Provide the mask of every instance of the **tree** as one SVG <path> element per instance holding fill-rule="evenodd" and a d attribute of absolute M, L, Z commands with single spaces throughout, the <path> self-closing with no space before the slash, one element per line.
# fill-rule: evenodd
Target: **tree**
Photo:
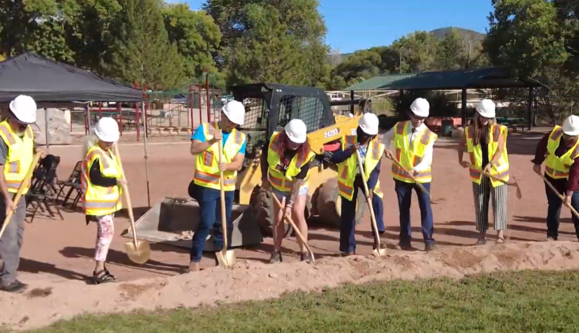
<path fill-rule="evenodd" d="M 438 41 L 433 35 L 425 31 L 417 31 L 399 39 L 392 44 L 391 48 L 398 52 L 402 61 L 399 65 L 402 69 L 401 72 L 405 73 L 407 72 L 418 73 L 429 70 L 435 69 L 436 64 L 435 61 L 436 52 L 438 51 Z"/>
<path fill-rule="evenodd" d="M 440 70 L 453 70 L 460 69 L 465 67 L 469 52 L 469 45 L 465 45 L 465 43 L 456 30 L 457 29 L 451 29 L 450 31 L 439 44 L 435 57 L 436 67 Z"/>
<path fill-rule="evenodd" d="M 163 13 L 164 15 L 165 27 L 168 33 L 169 41 L 176 44 L 180 55 L 183 57 L 183 69 L 184 73 L 187 78 L 196 78 L 201 76 L 205 72 L 216 73 L 217 69 L 211 53 L 216 52 L 221 41 L 221 34 L 212 17 L 203 11 L 193 11 L 185 4 L 175 4 L 165 6 Z"/>
<path fill-rule="evenodd" d="M 514 75 L 533 78 L 546 85 L 548 89 L 540 89 L 537 93 L 537 102 L 553 121 L 558 121 L 561 117 L 565 117 L 572 110 L 574 102 L 573 96 L 579 95 L 579 85 L 576 79 L 577 72 L 572 71 L 572 64 L 575 58 L 571 50 L 576 30 L 572 30 L 574 26 L 568 19 L 570 11 L 567 5 L 571 3 L 566 1 L 524 0 L 494 0 L 493 4 L 495 11 L 489 16 L 490 30 L 484 42 L 484 48 L 493 64 L 511 69 Z"/>
<path fill-rule="evenodd" d="M 220 28 L 223 35 L 220 54 L 213 54 L 219 67 L 227 70 L 229 83 L 244 83 L 253 82 L 257 79 L 275 79 L 277 83 L 317 85 L 328 83 L 330 69 L 328 57 L 329 50 L 324 41 L 326 30 L 324 21 L 318 10 L 318 0 L 272 0 L 266 2 L 262 0 L 208 0 L 204 7 Z"/>
<path fill-rule="evenodd" d="M 106 68 L 108 75 L 128 83 L 135 82 L 144 82 L 152 89 L 158 90 L 172 88 L 185 83 L 181 59 L 176 45 L 169 42 L 161 10 L 162 0 L 119 0 L 122 9 L 117 17 L 115 31 L 117 35 L 112 47 L 112 61 Z"/>

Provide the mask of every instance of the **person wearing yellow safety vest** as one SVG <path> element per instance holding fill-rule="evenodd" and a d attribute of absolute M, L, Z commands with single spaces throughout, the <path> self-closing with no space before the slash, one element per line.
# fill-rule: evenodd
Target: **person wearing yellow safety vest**
<path fill-rule="evenodd" d="M 274 204 L 275 228 L 274 250 L 271 255 L 270 263 L 282 261 L 281 246 L 284 235 L 284 215 L 292 218 L 307 243 L 308 228 L 304 213 L 307 199 L 310 163 L 316 156 L 307 143 L 307 130 L 306 125 L 301 119 L 292 119 L 285 127 L 283 131 L 274 133 L 264 146 L 261 158 L 262 186 L 265 190 L 272 190 L 273 194 L 278 198 L 284 208 L 283 210 Z M 304 245 L 300 241 L 301 261 L 310 260 L 309 256 Z"/>
<path fill-rule="evenodd" d="M 433 145 L 438 136 L 427 128 L 424 122 L 429 115 L 430 106 L 427 100 L 423 98 L 418 98 L 410 105 L 410 120 L 396 123 L 383 137 L 383 142 L 387 148 L 386 153 L 388 157 L 397 161 L 408 171 L 412 173 L 412 178 L 396 164 L 392 162 L 392 173 L 395 183 L 395 191 L 397 195 L 400 215 L 400 227 L 399 244 L 402 249 L 411 249 L 411 229 L 410 212 L 412 189 L 416 191 L 420 208 L 423 239 L 425 243 L 425 251 L 430 251 L 434 249 L 435 243 L 433 236 L 434 231 L 432 210 L 429 195 L 421 191 L 416 184 L 417 182 L 430 192 L 432 176 Z M 394 140 L 394 153 L 390 148 L 390 144 Z"/>
<path fill-rule="evenodd" d="M 495 103 L 488 99 L 483 99 L 477 104 L 475 116 L 471 125 L 467 126 L 459 144 L 458 154 L 459 164 L 465 168 L 469 168 L 470 179 L 473 183 L 473 189 L 476 217 L 476 227 L 480 235 L 475 245 L 486 245 L 486 234 L 488 227 L 488 220 L 489 200 L 492 196 L 492 204 L 494 215 L 494 227 L 497 232 L 497 243 L 504 243 L 504 231 L 507 227 L 507 209 L 508 189 L 507 185 L 497 180 L 484 176 L 481 170 L 503 181 L 509 181 L 509 166 L 508 155 L 506 146 L 508 131 L 507 127 L 496 123 L 495 116 Z M 468 161 L 463 160 L 464 151 L 470 156 Z"/>
<path fill-rule="evenodd" d="M 343 256 L 355 255 L 356 246 L 355 233 L 355 220 L 357 196 L 361 190 L 365 197 L 363 181 L 367 183 L 379 233 L 384 233 L 382 194 L 379 179 L 381 161 L 385 148 L 376 138 L 379 130 L 379 121 L 376 115 L 372 113 L 366 113 L 361 117 L 357 130 L 357 135 L 347 135 L 342 138 L 341 148 L 334 152 L 329 161 L 338 164 L 338 191 L 341 198 L 340 251 Z M 364 168 L 366 179 L 362 179 L 362 175 L 357 158 L 356 151 L 359 151 Z"/>
<path fill-rule="evenodd" d="M 190 153 L 196 157 L 196 168 L 193 181 L 195 197 L 200 206 L 200 219 L 192 241 L 189 270 L 190 272 L 200 270 L 199 266 L 206 240 L 211 228 L 214 232 L 214 243 L 219 252 L 223 247 L 223 234 L 221 221 L 220 196 L 220 171 L 223 171 L 224 181 L 223 186 L 225 194 L 226 218 L 228 228 L 228 244 L 231 244 L 232 223 L 231 218 L 234 194 L 237 178 L 237 171 L 241 169 L 244 161 L 246 148 L 246 135 L 235 128 L 244 124 L 245 120 L 245 107 L 240 101 L 231 100 L 222 109 L 220 121 L 213 123 L 202 123 L 192 135 Z M 224 163 L 220 163 L 219 148 L 218 144 L 221 140 Z"/>
<path fill-rule="evenodd" d="M 6 228 L 0 240 L 0 257 L 2 261 L 0 269 L 0 291 L 19 293 L 24 292 L 28 286 L 17 279 L 17 271 L 19 266 L 21 249 L 24 231 L 24 221 L 26 217 L 26 202 L 24 194 L 28 193 L 28 188 L 24 188 L 23 195 L 15 206 L 13 200 L 21 185 L 29 168 L 33 160 L 33 156 L 36 149 L 33 132 L 30 125 L 36 122 L 37 104 L 31 96 L 20 95 L 10 102 L 8 118 L 0 123 L 0 190 L 5 200 L 0 200 L 3 205 L 0 209 L 0 227 L 6 216 L 11 209 L 14 213 L 10 223 Z"/>
<path fill-rule="evenodd" d="M 116 277 L 109 272 L 105 265 L 110 245 L 114 235 L 114 214 L 122 208 L 122 186 L 127 183 L 122 177 L 122 171 L 118 160 L 112 148 L 115 143 L 119 140 L 120 134 L 117 121 L 110 117 L 106 117 L 99 120 L 87 138 L 84 157 L 81 168 L 81 180 L 82 200 L 87 224 L 92 221 L 97 223 L 97 234 L 94 259 L 95 259 L 95 268 L 93 272 L 93 283 L 98 284 L 115 281 Z"/>
<path fill-rule="evenodd" d="M 559 224 L 559 220 L 562 204 L 579 211 L 579 117 L 571 114 L 564 122 L 562 126 L 555 126 L 549 133 L 545 134 L 537 146 L 535 157 L 532 161 L 534 164 L 533 169 L 537 174 L 542 175 L 541 165 L 545 160 L 546 164 L 544 174 L 545 178 L 556 188 L 557 192 L 565 197 L 564 203 L 545 183 L 545 189 L 548 202 L 547 225 L 547 241 L 553 241 L 558 239 Z M 579 240 L 579 219 L 571 213 L 577 237 Z"/>

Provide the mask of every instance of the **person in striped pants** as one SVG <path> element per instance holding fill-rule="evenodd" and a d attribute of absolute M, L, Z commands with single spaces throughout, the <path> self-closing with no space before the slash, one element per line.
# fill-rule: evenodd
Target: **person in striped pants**
<path fill-rule="evenodd" d="M 459 145 L 458 156 L 460 165 L 469 169 L 470 177 L 473 184 L 473 191 L 476 216 L 476 227 L 480 234 L 475 245 L 486 245 L 486 234 L 489 227 L 488 218 L 489 202 L 491 198 L 494 215 L 494 228 L 497 232 L 497 243 L 504 243 L 504 231 L 507 227 L 507 204 L 508 186 L 499 180 L 509 181 L 509 165 L 506 144 L 508 131 L 507 127 L 496 123 L 495 114 L 495 103 L 488 99 L 482 99 L 477 106 L 474 120 L 471 125 L 467 126 Z M 470 161 L 463 161 L 464 152 L 468 153 Z"/>

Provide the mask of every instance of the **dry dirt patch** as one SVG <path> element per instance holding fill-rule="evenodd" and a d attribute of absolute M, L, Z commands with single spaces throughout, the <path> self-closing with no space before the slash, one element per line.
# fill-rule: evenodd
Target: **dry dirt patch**
<path fill-rule="evenodd" d="M 214 305 L 219 303 L 278 297 L 284 293 L 298 290 L 311 291 L 320 290 L 346 283 L 364 283 L 375 280 L 430 278 L 445 276 L 459 279 L 467 275 L 510 269 L 546 269 L 550 270 L 579 269 L 579 261 L 575 260 L 579 251 L 579 243 L 559 242 L 555 243 L 512 243 L 498 246 L 493 244 L 481 247 L 464 247 L 446 248 L 430 253 L 417 252 L 411 253 L 393 251 L 383 258 L 356 256 L 349 258 L 323 258 L 314 265 L 300 262 L 269 265 L 254 261 L 238 262 L 232 270 L 218 268 L 166 278 L 144 279 L 131 282 L 93 286 L 77 281 L 55 283 L 51 281 L 36 281 L 33 291 L 22 295 L 0 293 L 0 302 L 3 306 L 0 316 L 0 322 L 16 329 L 26 329 L 43 326 L 61 319 L 67 319 L 83 313 L 103 313 L 126 312 L 139 309 L 152 310 L 160 308 L 193 307 L 205 304 Z"/>

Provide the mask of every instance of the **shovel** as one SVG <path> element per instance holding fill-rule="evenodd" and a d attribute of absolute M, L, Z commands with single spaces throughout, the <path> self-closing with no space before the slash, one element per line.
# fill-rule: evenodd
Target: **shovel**
<path fill-rule="evenodd" d="M 284 217 L 289 224 L 291 225 L 299 240 L 304 246 L 308 252 L 310 259 L 312 263 L 315 263 L 314 253 L 313 252 L 305 240 L 305 239 L 298 228 L 294 222 L 290 217 L 286 215 Z M 272 191 L 271 193 L 273 199 L 281 210 L 283 210 L 283 207 L 281 203 L 277 197 Z M 277 228 L 276 229 L 274 225 L 274 230 L 278 229 Z"/>
<path fill-rule="evenodd" d="M 437 203 L 433 201 L 432 197 L 429 192 L 422 184 L 418 183 L 412 173 L 405 168 L 396 160 L 392 158 L 387 156 L 387 158 L 391 160 L 393 162 L 408 175 L 411 179 L 415 181 L 416 186 L 424 193 L 428 195 L 432 204 L 436 204 Z"/>
<path fill-rule="evenodd" d="M 236 258 L 234 250 L 228 249 L 228 237 L 227 220 L 225 202 L 225 195 L 223 186 L 224 180 L 223 171 L 220 171 L 220 185 L 221 217 L 223 240 L 223 249 L 215 254 L 219 265 L 228 268 L 233 266 L 236 262 Z M 222 141 L 220 140 L 218 144 L 219 148 L 219 164 L 223 163 Z"/>
<path fill-rule="evenodd" d="M 558 197 L 563 201 L 561 202 L 565 202 L 565 200 L 564 196 L 560 194 L 557 190 L 552 184 L 552 183 L 548 181 L 544 175 L 540 175 L 544 181 L 554 193 L 556 193 Z M 571 205 L 567 206 L 575 217 L 579 218 L 579 214 Z"/>
<path fill-rule="evenodd" d="M 516 187 L 516 197 L 519 199 L 523 198 L 522 197 L 522 192 L 518 183 L 514 175 L 510 175 L 510 177 L 512 177 L 514 181 L 513 183 L 509 183 L 509 182 L 491 175 L 483 170 L 479 168 L 474 166 L 472 164 L 469 166 L 479 172 L 483 173 L 483 175 L 494 180 L 502 183 L 508 186 Z"/>
<path fill-rule="evenodd" d="M 129 242 L 124 244 L 125 251 L 130 260 L 135 263 L 139 264 L 143 264 L 147 262 L 150 257 L 150 247 L 148 242 L 144 240 L 140 241 L 137 238 L 137 234 L 134 219 L 133 211 L 130 197 L 128 187 L 129 186 L 123 185 L 123 190 L 125 194 L 125 198 L 127 203 L 127 209 L 131 225 L 133 237 L 133 242 Z M 118 163 L 121 170 L 122 178 L 125 179 L 125 175 L 121 160 L 120 154 L 117 146 L 115 143 L 114 149 L 115 155 Z"/>
<path fill-rule="evenodd" d="M 6 217 L 0 230 L 0 238 L 1 238 L 6 228 L 11 221 L 11 219 L 14 214 L 14 210 L 18 203 L 22 195 L 24 190 L 29 186 L 35 167 L 38 163 L 41 157 L 42 152 L 37 152 L 34 157 L 32 162 L 30 165 L 26 175 L 19 188 L 13 201 L 13 209 L 10 209 Z"/>
<path fill-rule="evenodd" d="M 370 192 L 366 181 L 366 177 L 359 151 L 357 149 L 357 158 L 358 164 L 362 178 L 362 182 L 363 184 L 367 202 L 371 217 L 371 220 L 375 243 L 373 251 L 374 256 L 378 257 L 386 255 L 386 249 L 382 248 L 382 246 L 379 235 L 375 216 L 371 199 L 370 198 Z"/>

